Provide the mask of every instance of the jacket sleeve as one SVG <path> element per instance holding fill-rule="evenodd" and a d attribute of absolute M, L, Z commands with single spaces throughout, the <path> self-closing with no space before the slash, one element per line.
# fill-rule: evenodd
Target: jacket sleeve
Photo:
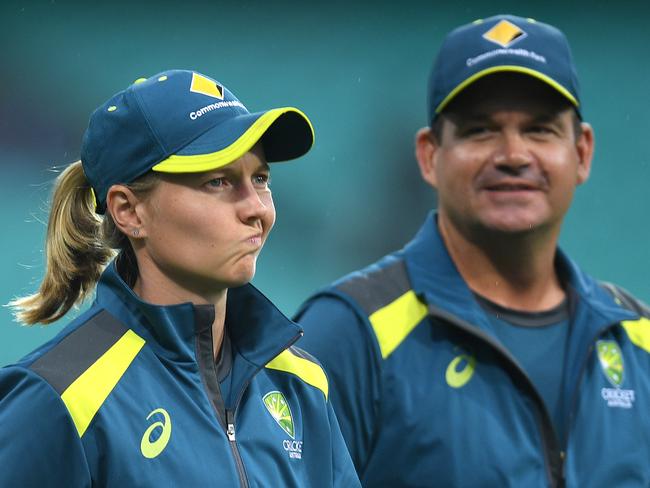
<path fill-rule="evenodd" d="M 89 471 L 80 438 L 64 404 L 57 393 L 41 378 L 30 370 L 15 366 L 0 369 L 0 467 L 0 487 L 59 487 L 63 486 L 90 487 L 91 483 Z"/>
<path fill-rule="evenodd" d="M 330 402 L 328 400 L 328 416 L 331 430 L 331 434 L 333 454 L 333 481 L 332 486 L 335 488 L 348 488 L 361 487 L 361 485 L 353 463 L 342 436 L 337 419 Z"/>
<path fill-rule="evenodd" d="M 361 475 L 369 457 L 372 444 L 380 392 L 380 355 L 378 345 L 366 318 L 351 305 L 339 297 L 331 295 L 321 295 L 307 302 L 300 311 L 296 319 L 304 329 L 304 336 L 297 345 L 316 357 L 321 363 L 326 371 L 330 381 L 330 400 L 336 414 L 340 428 L 357 471 Z"/>

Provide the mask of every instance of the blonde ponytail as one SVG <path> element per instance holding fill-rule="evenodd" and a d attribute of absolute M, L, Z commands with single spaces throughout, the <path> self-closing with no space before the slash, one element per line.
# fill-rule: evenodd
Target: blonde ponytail
<path fill-rule="evenodd" d="M 105 216 L 98 215 L 95 211 L 95 200 L 89 183 L 84 174 L 81 161 L 77 161 L 66 168 L 56 179 L 53 194 L 46 239 L 46 273 L 36 294 L 12 300 L 8 305 L 13 308 L 16 319 L 27 325 L 52 323 L 64 315 L 74 306 L 79 305 L 91 294 L 105 266 L 119 252 L 118 267 L 123 278 L 132 287 L 138 276 L 137 260 L 127 236 L 118 229 L 107 209 Z M 161 179 L 160 173 L 148 172 L 126 186 L 138 196 L 143 198 L 154 189 Z"/>
<path fill-rule="evenodd" d="M 60 318 L 74 306 L 80 304 L 92 291 L 104 267 L 116 253 L 104 244 L 101 233 L 102 217 L 96 214 L 94 200 L 90 186 L 83 171 L 81 162 L 77 161 L 68 166 L 58 177 L 55 184 L 47 230 L 45 251 L 46 257 L 46 272 L 38 291 L 32 295 L 13 300 L 9 305 L 13 308 L 17 320 L 27 325 L 38 323 L 48 324 Z"/>

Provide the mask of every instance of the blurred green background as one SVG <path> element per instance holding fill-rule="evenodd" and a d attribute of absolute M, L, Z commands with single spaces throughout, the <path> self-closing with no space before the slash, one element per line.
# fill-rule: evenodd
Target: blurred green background
<path fill-rule="evenodd" d="M 0 243 L 0 303 L 35 290 L 43 273 L 43 241 L 53 169 L 78 159 L 80 141 L 91 110 L 136 79 L 170 68 L 190 68 L 215 77 L 235 92 L 251 111 L 283 105 L 299 106 L 312 118 L 317 134 L 315 149 L 296 164 L 282 164 L 272 167 L 278 222 L 262 255 L 254 283 L 290 315 L 309 293 L 351 270 L 369 263 L 408 241 L 435 202 L 435 194 L 420 180 L 413 152 L 413 133 L 426 122 L 425 90 L 430 64 L 445 33 L 457 25 L 498 13 L 513 13 L 551 23 L 562 29 L 571 41 L 582 84 L 583 114 L 596 130 L 596 155 L 591 180 L 579 190 L 562 235 L 562 246 L 594 276 L 621 284 L 646 301 L 650 301 L 650 229 L 648 185 L 650 178 L 650 120 L 649 3 L 582 1 L 557 3 L 505 1 L 427 2 L 162 2 L 2 2 L 0 13 L 0 160 L 4 172 L 0 181 L 2 236 Z M 69 319 L 48 327 L 24 328 L 13 322 L 8 308 L 0 308 L 0 365 L 14 361 L 60 330 Z"/>

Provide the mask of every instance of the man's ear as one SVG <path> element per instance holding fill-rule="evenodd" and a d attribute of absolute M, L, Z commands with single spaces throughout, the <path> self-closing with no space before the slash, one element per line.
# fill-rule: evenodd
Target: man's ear
<path fill-rule="evenodd" d="M 581 124 L 581 133 L 578 137 L 576 143 L 576 149 L 579 157 L 579 161 L 577 171 L 577 184 L 579 185 L 585 182 L 589 178 L 594 151 L 594 133 L 590 124 L 583 122 Z"/>
<path fill-rule="evenodd" d="M 116 226 L 120 231 L 131 239 L 138 239 L 146 236 L 146 231 L 143 227 L 143 223 L 137 211 L 138 205 L 142 202 L 127 186 L 117 184 L 110 187 L 107 194 L 106 205 L 106 211 L 110 213 Z"/>
<path fill-rule="evenodd" d="M 437 179 L 435 169 L 435 158 L 439 145 L 430 127 L 425 127 L 418 130 L 415 140 L 415 153 L 423 180 L 434 188 L 437 188 Z"/>

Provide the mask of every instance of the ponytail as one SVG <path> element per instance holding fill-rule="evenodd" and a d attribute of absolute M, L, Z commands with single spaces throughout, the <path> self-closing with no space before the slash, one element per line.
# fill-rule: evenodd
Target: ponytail
<path fill-rule="evenodd" d="M 9 305 L 13 308 L 17 320 L 27 325 L 38 323 L 48 324 L 60 318 L 74 306 L 82 303 L 93 289 L 103 269 L 115 252 L 103 243 L 101 233 L 102 217 L 96 214 L 94 198 L 82 168 L 81 161 L 77 161 L 66 168 L 56 179 L 47 230 L 45 251 L 46 259 L 46 272 L 38 291 L 32 295 L 13 300 Z"/>
<path fill-rule="evenodd" d="M 12 300 L 8 305 L 13 308 L 16 319 L 27 325 L 52 323 L 64 315 L 74 306 L 80 305 L 94 289 L 105 266 L 119 252 L 118 267 L 123 278 L 132 287 L 138 276 L 137 260 L 128 237 L 119 230 L 108 210 L 103 217 L 95 212 L 95 199 L 80 160 L 66 168 L 57 178 L 54 188 L 46 238 L 46 273 L 36 294 Z M 125 185 L 139 197 L 146 197 L 162 179 L 160 173 L 150 172 Z"/>

